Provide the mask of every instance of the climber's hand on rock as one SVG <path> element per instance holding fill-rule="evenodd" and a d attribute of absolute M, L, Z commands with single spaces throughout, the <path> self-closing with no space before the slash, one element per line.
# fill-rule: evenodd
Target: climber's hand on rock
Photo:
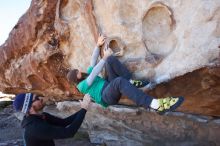
<path fill-rule="evenodd" d="M 97 43 L 97 47 L 101 47 L 105 42 L 106 38 L 107 37 L 101 34 L 100 33 L 98 39 Z"/>
<path fill-rule="evenodd" d="M 105 49 L 104 47 L 104 54 L 103 59 L 105 59 L 105 60 L 110 56 L 114 53 L 113 52 L 112 49 L 107 46 L 109 45 L 106 45 Z"/>

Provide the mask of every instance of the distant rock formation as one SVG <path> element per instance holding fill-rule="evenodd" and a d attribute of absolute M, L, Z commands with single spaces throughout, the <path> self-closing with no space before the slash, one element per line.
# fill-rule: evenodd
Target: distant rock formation
<path fill-rule="evenodd" d="M 55 101 L 61 101 L 81 98 L 82 96 L 74 86 L 69 85 L 65 78 L 68 69 L 73 68 L 78 68 L 85 71 L 89 63 L 94 46 L 97 39 L 98 33 L 105 33 L 109 38 L 108 40 L 114 52 L 118 54 L 120 60 L 127 65 L 130 71 L 134 73 L 134 77 L 139 78 L 146 78 L 150 80 L 155 84 L 155 88 L 151 89 L 148 93 L 153 96 L 160 97 L 175 95 L 182 95 L 186 98 L 185 102 L 179 109 L 179 111 L 205 115 L 220 116 L 220 57 L 219 53 L 220 37 L 220 0 L 207 1 L 203 0 L 195 1 L 178 1 L 174 0 L 166 1 L 147 0 L 143 1 L 138 0 L 126 1 L 121 0 L 117 1 L 105 0 L 87 0 L 83 1 L 79 0 L 33 0 L 29 9 L 20 19 L 14 27 L 5 43 L 0 46 L 0 88 L 2 92 L 9 93 L 32 92 L 44 95 Z M 125 97 L 120 102 L 127 105 L 134 104 Z"/>

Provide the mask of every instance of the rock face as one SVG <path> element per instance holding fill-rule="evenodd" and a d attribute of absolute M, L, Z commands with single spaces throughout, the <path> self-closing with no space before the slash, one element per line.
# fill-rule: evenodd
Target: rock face
<path fill-rule="evenodd" d="M 168 114 L 163 116 L 159 116 L 153 112 L 146 112 L 146 110 L 141 108 L 133 108 L 122 106 L 112 106 L 105 110 L 93 103 L 91 107 L 87 114 L 82 126 L 88 133 L 90 138 L 91 143 L 105 143 L 109 146 L 144 146 L 148 145 L 155 146 L 174 146 L 178 145 L 183 146 L 195 146 L 199 145 L 208 146 L 218 146 L 220 142 L 219 138 L 220 134 L 220 120 L 211 117 L 199 116 L 194 116 L 189 114 L 177 113 L 178 112 Z M 65 101 L 57 104 L 58 111 L 52 107 L 47 107 L 46 111 L 61 117 L 65 117 L 79 110 L 79 103 L 75 102 L 69 102 Z"/>
<path fill-rule="evenodd" d="M 180 111 L 195 113 L 206 115 L 220 116 L 220 71 L 219 67 L 220 23 L 220 0 L 207 1 L 203 0 L 192 1 L 160 0 L 162 1 L 148 0 L 143 1 L 137 0 L 121 0 L 117 1 L 107 0 L 33 0 L 29 9 L 20 19 L 11 32 L 8 39 L 0 48 L 0 89 L 7 93 L 33 92 L 47 96 L 52 100 L 62 100 L 79 99 L 82 95 L 77 92 L 76 88 L 69 85 L 65 78 L 68 69 L 73 68 L 78 68 L 85 71 L 88 66 L 95 43 L 97 39 L 98 33 L 104 33 L 109 37 L 108 41 L 114 52 L 118 54 L 120 60 L 127 65 L 130 71 L 134 73 L 134 78 L 147 78 L 156 84 L 156 87 L 150 91 L 150 95 L 160 97 L 168 95 L 184 95 L 186 100 Z M 134 104 L 126 98 L 120 101 L 125 104 Z"/>

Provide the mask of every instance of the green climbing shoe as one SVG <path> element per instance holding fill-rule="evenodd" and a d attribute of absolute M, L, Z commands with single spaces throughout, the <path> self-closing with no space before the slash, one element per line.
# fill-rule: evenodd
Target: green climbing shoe
<path fill-rule="evenodd" d="M 161 115 L 165 113 L 166 112 L 168 112 L 173 111 L 177 108 L 183 103 L 184 99 L 185 98 L 181 96 L 179 97 L 168 97 L 160 99 L 158 99 L 159 101 L 159 105 L 160 105 L 158 109 L 155 110 L 159 113 L 157 114 L 160 114 Z"/>

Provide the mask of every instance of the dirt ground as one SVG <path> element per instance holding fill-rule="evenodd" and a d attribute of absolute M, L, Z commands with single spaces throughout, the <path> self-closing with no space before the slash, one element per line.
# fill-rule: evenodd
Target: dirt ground
<path fill-rule="evenodd" d="M 24 144 L 23 145 L 22 133 L 23 131 L 20 125 L 21 123 L 13 114 L 14 112 L 12 108 L 12 105 L 9 105 L 5 107 L 0 107 L 0 146 L 23 146 Z M 56 146 L 102 146 L 98 144 L 94 144 L 90 143 L 88 135 L 76 134 L 73 138 L 62 140 L 55 140 Z"/>

